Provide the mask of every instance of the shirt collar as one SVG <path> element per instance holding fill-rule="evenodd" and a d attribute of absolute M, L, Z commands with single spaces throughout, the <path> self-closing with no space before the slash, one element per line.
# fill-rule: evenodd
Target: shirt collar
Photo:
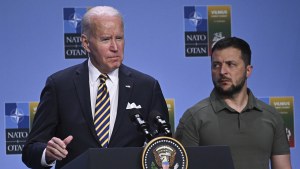
<path fill-rule="evenodd" d="M 90 80 L 92 83 L 96 83 L 98 79 L 101 74 L 101 73 L 91 62 L 89 57 L 88 61 L 88 65 L 89 73 Z M 119 68 L 118 68 L 113 71 L 107 74 L 109 78 L 109 80 L 111 80 L 113 84 L 116 84 L 118 80 Z"/>
<path fill-rule="evenodd" d="M 226 109 L 232 112 L 236 112 L 236 111 L 227 105 L 224 101 L 218 94 L 215 89 L 211 92 L 210 97 L 210 99 L 212 106 L 216 113 L 221 111 L 222 110 Z M 247 111 L 245 110 L 250 110 L 255 109 L 259 111 L 262 111 L 262 107 L 258 105 L 257 101 L 250 89 L 247 89 L 248 97 L 248 102 L 246 106 L 242 112 Z"/>

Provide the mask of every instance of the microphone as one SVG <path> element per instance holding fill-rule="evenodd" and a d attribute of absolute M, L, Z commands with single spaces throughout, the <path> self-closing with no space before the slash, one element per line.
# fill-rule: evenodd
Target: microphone
<path fill-rule="evenodd" d="M 165 136 L 173 137 L 172 136 L 171 128 L 170 124 L 163 119 L 161 114 L 158 112 L 152 112 L 153 116 L 154 114 L 153 122 L 154 120 L 154 124 L 156 124 L 158 128 L 159 133 L 163 134 Z"/>
<path fill-rule="evenodd" d="M 130 118 L 133 123 L 137 126 L 138 131 L 142 132 L 144 136 L 145 136 L 148 141 L 152 140 L 153 138 L 153 137 L 149 129 L 149 124 L 143 120 L 143 118 L 139 110 L 135 108 L 131 109 L 130 110 Z"/>

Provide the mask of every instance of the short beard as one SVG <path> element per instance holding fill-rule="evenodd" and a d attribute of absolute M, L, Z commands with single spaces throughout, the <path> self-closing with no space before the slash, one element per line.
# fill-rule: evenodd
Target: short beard
<path fill-rule="evenodd" d="M 213 82 L 214 86 L 216 90 L 216 91 L 220 96 L 228 98 L 232 98 L 235 94 L 240 93 L 247 79 L 247 78 L 245 75 L 244 77 L 241 81 L 241 82 L 236 85 L 232 85 L 228 90 L 225 90 L 219 86 L 217 84 L 214 80 Z"/>

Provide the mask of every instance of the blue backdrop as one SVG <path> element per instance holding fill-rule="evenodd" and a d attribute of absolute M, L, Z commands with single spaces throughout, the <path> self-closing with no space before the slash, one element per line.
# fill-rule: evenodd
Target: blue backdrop
<path fill-rule="evenodd" d="M 232 13 L 232 35 L 243 38 L 250 43 L 253 53 L 252 63 L 254 67 L 254 72 L 248 81 L 248 85 L 257 97 L 282 96 L 294 96 L 294 114 L 296 148 L 291 149 L 292 162 L 293 168 L 300 168 L 300 163 L 297 159 L 300 155 L 299 144 L 297 132 L 300 127 L 299 115 L 297 115 L 300 105 L 299 79 L 300 51 L 299 43 L 300 35 L 300 26 L 299 11 L 300 1 L 295 0 L 285 1 L 258 0 L 246 1 L 239 1 L 229 0 L 225 2 L 218 0 L 209 0 L 197 1 L 191 0 L 177 1 L 165 0 L 161 1 L 131 0 L 126 1 L 118 0 L 104 0 L 100 1 L 82 0 L 47 1 L 31 0 L 1 0 L 0 5 L 1 24 L 0 29 L 2 39 L 0 47 L 1 56 L 0 67 L 0 76 L 1 80 L 0 89 L 0 126 L 0 168 L 6 169 L 11 168 L 18 169 L 27 168 L 21 161 L 21 155 L 6 155 L 5 120 L 5 103 L 39 101 L 40 92 L 44 86 L 46 78 L 52 73 L 69 66 L 82 62 L 84 59 L 73 59 L 65 60 L 64 55 L 64 45 L 63 8 L 70 7 L 84 7 L 100 5 L 111 5 L 119 9 L 124 16 L 125 26 L 125 58 L 124 63 L 130 66 L 155 77 L 159 80 L 165 97 L 175 99 L 175 122 L 176 126 L 184 111 L 200 100 L 208 96 L 213 86 L 211 80 L 209 57 L 202 57 L 186 58 L 184 46 L 184 6 L 213 5 L 230 5 Z"/>

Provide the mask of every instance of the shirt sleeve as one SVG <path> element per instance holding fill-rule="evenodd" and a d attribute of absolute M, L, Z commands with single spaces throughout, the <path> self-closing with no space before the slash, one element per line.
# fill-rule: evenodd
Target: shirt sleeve
<path fill-rule="evenodd" d="M 290 149 L 288 140 L 286 132 L 286 128 L 284 124 L 284 122 L 281 116 L 277 111 L 276 114 L 276 118 L 277 124 L 275 133 L 274 138 L 272 151 L 272 155 L 277 155 L 290 154 Z"/>
<path fill-rule="evenodd" d="M 175 134 L 175 139 L 177 139 L 182 145 L 186 147 L 191 146 L 199 146 L 199 137 L 197 124 L 190 111 L 188 109 L 184 114 L 180 120 L 177 128 Z"/>
<path fill-rule="evenodd" d="M 42 155 L 41 162 L 42 166 L 47 167 L 51 167 L 55 165 L 56 161 L 53 162 L 49 164 L 46 162 L 46 150 L 45 148 Z"/>

